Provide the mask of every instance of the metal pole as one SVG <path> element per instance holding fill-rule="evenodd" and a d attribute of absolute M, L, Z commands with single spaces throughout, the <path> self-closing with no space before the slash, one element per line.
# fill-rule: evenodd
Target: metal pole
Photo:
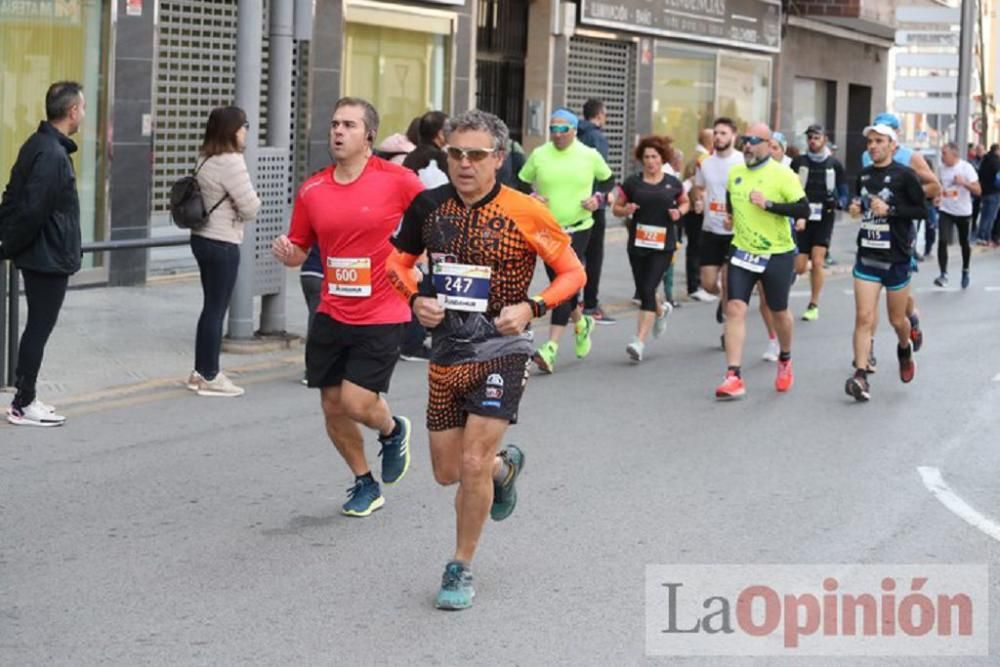
<path fill-rule="evenodd" d="M 962 0 L 962 7 L 960 35 L 959 68 L 957 99 L 956 142 L 960 150 L 960 154 L 964 155 L 968 140 L 970 116 L 970 98 L 972 74 L 972 64 L 973 46 L 975 38 L 975 24 L 976 0 Z"/>
<path fill-rule="evenodd" d="M 15 380 L 19 341 L 19 294 L 20 290 L 18 270 L 11 260 L 9 266 L 8 295 L 8 335 L 7 348 L 8 354 L 7 383 L 10 387 L 15 385 Z"/>
<path fill-rule="evenodd" d="M 287 161 L 286 175 L 290 176 L 291 169 L 292 91 L 293 65 L 292 61 L 294 16 L 295 7 L 293 0 L 271 0 L 269 7 L 270 14 L 268 96 L 268 127 L 267 142 L 269 146 L 286 149 Z M 286 331 L 286 272 L 282 269 L 278 292 L 262 296 L 260 332 L 264 334 L 277 334 Z"/>
<path fill-rule="evenodd" d="M 252 183 L 256 182 L 260 121 L 260 86 L 263 21 L 262 4 L 259 0 L 239 0 L 236 53 L 236 88 L 235 103 L 245 111 L 251 128 L 247 134 L 244 155 Z M 253 308 L 256 243 L 256 230 L 253 221 L 245 225 L 237 280 L 230 303 L 227 336 L 232 339 L 252 339 L 254 318 Z"/>

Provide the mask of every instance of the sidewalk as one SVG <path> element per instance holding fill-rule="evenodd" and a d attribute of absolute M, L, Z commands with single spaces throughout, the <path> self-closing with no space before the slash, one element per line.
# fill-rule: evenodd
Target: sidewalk
<path fill-rule="evenodd" d="M 138 391 L 159 387 L 181 387 L 193 366 L 195 329 L 202 299 L 197 273 L 154 280 L 144 287 L 103 287 L 72 290 L 68 293 L 59 321 L 48 344 L 38 386 L 39 395 L 48 402 L 58 405 L 93 400 L 107 390 Z M 626 234 L 619 221 L 609 218 L 600 298 L 611 313 L 626 314 L 636 309 L 629 301 L 634 288 L 624 246 Z M 222 353 L 222 368 L 237 375 L 243 370 L 302 365 L 304 348 L 300 345 L 287 349 L 241 354 Z M 296 269 L 287 271 L 286 310 L 286 330 L 301 337 L 305 332 L 307 315 Z M 829 272 L 837 276 L 851 270 L 856 229 L 850 221 L 840 220 L 835 229 L 833 254 L 838 263 Z M 680 251 L 675 262 L 675 292 L 678 299 L 685 302 L 684 250 Z M 534 294 L 548 283 L 539 261 L 532 288 Z M 26 306 L 22 296 L 20 321 L 23 328 Z M 259 317 L 259 299 L 255 301 L 254 313 Z"/>

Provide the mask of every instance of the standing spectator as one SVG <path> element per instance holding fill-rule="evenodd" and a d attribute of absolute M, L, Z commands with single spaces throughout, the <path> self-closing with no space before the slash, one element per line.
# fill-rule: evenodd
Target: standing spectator
<path fill-rule="evenodd" d="M 606 204 L 602 203 L 593 213 L 594 223 L 583 259 L 587 273 L 587 281 L 584 291 L 584 314 L 592 316 L 597 324 L 616 324 L 616 319 L 606 314 L 600 306 L 598 296 L 599 286 L 603 263 L 606 223 Z M 587 100 L 583 107 L 583 120 L 579 122 L 577 137 L 581 143 L 598 151 L 606 163 L 609 155 L 609 143 L 602 130 L 607 118 L 605 106 L 601 100 L 592 98 Z"/>
<path fill-rule="evenodd" d="M 220 369 L 219 361 L 224 320 L 237 277 L 245 221 L 253 219 L 259 210 L 261 202 L 251 183 L 243 153 L 249 126 L 245 112 L 238 106 L 217 107 L 210 113 L 201 150 L 202 163 L 197 172 L 197 178 L 206 207 L 211 212 L 205 225 L 191 232 L 191 247 L 199 268 L 204 301 L 197 327 L 195 350 L 195 367 L 188 380 L 188 387 L 200 396 L 233 397 L 242 396 L 244 389 L 235 385 Z"/>
<path fill-rule="evenodd" d="M 1000 206 L 1000 168 L 1000 145 L 993 144 L 980 165 L 978 175 L 982 190 L 981 201 L 981 217 L 976 241 L 977 245 L 989 245 L 993 240 L 994 226 Z"/>
<path fill-rule="evenodd" d="M 446 182 L 448 170 L 447 158 L 443 150 L 445 144 L 444 131 L 444 126 L 449 117 L 443 111 L 429 111 L 420 118 L 418 129 L 419 141 L 416 148 L 403 160 L 403 166 L 413 171 L 420 177 L 421 171 L 429 167 L 430 163 L 434 162 L 437 169 L 443 174 Z M 425 187 L 429 187 L 425 182 Z"/>
<path fill-rule="evenodd" d="M 406 158 L 416 147 L 406 136 L 400 133 L 395 133 L 385 138 L 374 152 L 378 157 L 397 164 L 402 165 Z"/>
<path fill-rule="evenodd" d="M 36 397 L 36 383 L 48 339 L 55 326 L 67 290 L 69 276 L 81 269 L 81 237 L 79 203 L 74 169 L 70 156 L 78 147 L 69 137 L 78 132 L 85 116 L 86 104 L 81 85 L 75 82 L 63 81 L 50 85 L 45 100 L 47 118 L 20 149 L 0 204 L 0 218 L 3 222 L 2 255 L 13 259 L 15 265 L 22 273 L 27 304 L 27 323 L 21 338 L 15 374 L 16 394 L 7 412 L 7 420 L 14 425 L 61 426 L 66 418 Z"/>

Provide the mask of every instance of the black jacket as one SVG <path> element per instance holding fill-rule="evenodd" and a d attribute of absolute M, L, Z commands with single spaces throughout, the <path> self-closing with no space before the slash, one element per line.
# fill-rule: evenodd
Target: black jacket
<path fill-rule="evenodd" d="M 17 268 L 40 272 L 67 275 L 75 273 L 81 268 L 81 243 L 80 210 L 74 169 L 69 156 L 77 150 L 77 145 L 47 122 L 42 122 L 36 132 L 21 147 L 0 203 L 0 239 L 4 245 L 0 249 L 5 256 L 12 255 Z"/>
<path fill-rule="evenodd" d="M 1000 172 L 1000 157 L 994 152 L 988 152 L 984 158 L 978 170 L 978 174 L 982 190 L 982 196 L 992 195 L 1000 192 L 1000 188 L 997 187 L 996 180 L 998 172 Z"/>

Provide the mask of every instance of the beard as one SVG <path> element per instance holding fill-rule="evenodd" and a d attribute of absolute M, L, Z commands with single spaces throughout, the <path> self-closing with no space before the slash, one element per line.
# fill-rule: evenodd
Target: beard
<path fill-rule="evenodd" d="M 714 143 L 714 149 L 717 151 L 725 151 L 729 149 L 733 145 L 733 141 L 728 141 L 730 142 L 720 145 L 719 141 Z"/>

